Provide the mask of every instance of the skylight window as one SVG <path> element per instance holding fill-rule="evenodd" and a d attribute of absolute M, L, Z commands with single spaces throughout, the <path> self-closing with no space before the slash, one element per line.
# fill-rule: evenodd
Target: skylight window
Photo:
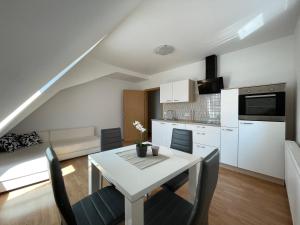
<path fill-rule="evenodd" d="M 61 78 L 72 68 L 88 54 L 106 37 L 103 37 L 90 48 L 79 57 L 70 64 L 58 74 L 55 76 L 43 86 L 36 92 L 24 102 L 16 109 L 4 119 L 0 122 L 0 132 L 13 120 L 23 111 L 33 102 L 43 93 Z"/>
<path fill-rule="evenodd" d="M 238 32 L 238 34 L 241 40 L 245 38 L 256 31 L 264 25 L 264 19 L 262 14 L 260 14 L 254 18 L 241 28 Z"/>

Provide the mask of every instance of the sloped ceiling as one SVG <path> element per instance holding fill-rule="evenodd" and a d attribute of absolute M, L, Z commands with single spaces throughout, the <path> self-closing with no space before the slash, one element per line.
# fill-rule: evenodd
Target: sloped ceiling
<path fill-rule="evenodd" d="M 156 73 L 186 64 L 202 60 L 204 57 L 213 53 L 217 54 L 221 54 L 261 43 L 289 35 L 293 33 L 299 12 L 299 0 L 250 0 L 246 1 L 238 0 L 153 0 L 149 1 L 145 1 L 110 35 L 103 42 L 96 50 L 98 58 L 103 61 L 141 73 L 150 75 Z M 154 48 L 163 44 L 169 44 L 175 46 L 175 51 L 173 54 L 166 56 L 155 55 L 153 52 Z"/>
<path fill-rule="evenodd" d="M 0 103 L 1 107 L 0 114 L 0 121 L 1 121 L 63 69 L 82 54 L 99 40 L 112 31 L 131 11 L 135 9 L 141 0 L 87 0 L 83 1 L 75 0 L 29 0 L 25 1 L 5 0 L 0 3 L 0 28 L 1 32 L 0 39 Z M 16 119 L 16 121 L 21 120 L 22 116 Z"/>

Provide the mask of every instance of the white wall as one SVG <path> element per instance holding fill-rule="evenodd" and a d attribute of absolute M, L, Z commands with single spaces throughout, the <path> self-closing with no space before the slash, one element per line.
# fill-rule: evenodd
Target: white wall
<path fill-rule="evenodd" d="M 287 138 L 293 139 L 295 134 L 295 93 L 296 87 L 295 82 L 294 41 L 295 37 L 293 35 L 282 38 L 233 52 L 219 56 L 219 74 L 224 77 L 225 88 L 230 88 L 257 85 L 285 82 L 287 83 Z M 205 75 L 205 64 L 203 60 L 198 62 L 156 74 L 150 77 L 148 81 L 142 82 L 140 85 L 141 88 L 153 88 L 159 86 L 159 84 L 171 81 L 190 78 L 196 80 L 204 79 Z"/>
<path fill-rule="evenodd" d="M 0 122 L 10 114 L 51 79 L 65 68 L 99 40 L 109 33 L 140 3 L 140 0 L 127 0 L 123 1 L 115 0 L 89 0 L 83 1 L 63 0 L 28 0 L 26 1 L 1 1 L 0 14 L 0 28 L 1 32 L 0 39 L 0 106 Z M 17 124 L 20 120 L 24 119 L 27 114 L 22 113 L 4 130 L 0 129 L 0 135 Z M 49 94 L 45 93 L 46 96 L 40 97 L 39 101 L 46 99 Z"/>
<path fill-rule="evenodd" d="M 296 140 L 299 145 L 300 143 L 300 18 L 299 18 L 295 31 L 295 68 L 296 66 L 297 87 L 296 106 L 297 104 L 296 115 Z"/>
<path fill-rule="evenodd" d="M 100 128 L 123 127 L 122 93 L 123 89 L 133 89 L 134 83 L 116 80 L 108 78 L 99 78 L 99 79 L 80 85 L 66 89 L 61 91 L 34 112 L 13 129 L 14 132 L 25 132 L 33 130 L 41 130 L 61 128 L 81 127 L 88 126 L 96 126 L 99 133 Z"/>

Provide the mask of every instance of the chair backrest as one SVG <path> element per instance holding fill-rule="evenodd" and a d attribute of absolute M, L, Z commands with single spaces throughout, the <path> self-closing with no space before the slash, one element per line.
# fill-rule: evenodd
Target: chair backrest
<path fill-rule="evenodd" d="M 219 168 L 219 151 L 220 150 L 216 149 L 203 160 L 201 171 L 199 174 L 197 189 L 194 205 L 189 221 L 188 225 L 208 225 L 208 214 L 210 205 L 216 186 L 218 178 Z"/>
<path fill-rule="evenodd" d="M 50 175 L 55 201 L 60 213 L 63 224 L 70 225 L 77 225 L 76 220 L 72 209 L 69 200 L 65 187 L 64 181 L 62 176 L 61 169 L 59 162 L 55 153 L 51 147 L 48 147 L 46 151 L 46 156 L 48 160 L 49 165 Z"/>
<path fill-rule="evenodd" d="M 174 128 L 172 132 L 171 148 L 182 151 L 188 153 L 192 154 L 193 144 L 193 138 L 192 131 L 188 130 Z"/>
<path fill-rule="evenodd" d="M 122 141 L 121 132 L 121 128 L 111 128 L 109 129 L 102 129 L 101 132 L 101 151 L 105 151 L 110 150 L 116 148 L 122 147 Z"/>

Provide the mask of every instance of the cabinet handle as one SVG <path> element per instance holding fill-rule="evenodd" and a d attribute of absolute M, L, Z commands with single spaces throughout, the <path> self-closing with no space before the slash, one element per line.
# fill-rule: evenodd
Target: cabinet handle
<path fill-rule="evenodd" d="M 222 130 L 229 131 L 234 131 L 231 129 L 224 129 Z"/>
<path fill-rule="evenodd" d="M 174 101 L 180 101 L 175 99 L 174 99 Z"/>
<path fill-rule="evenodd" d="M 243 122 L 240 124 L 252 125 L 254 123 L 247 122 Z"/>
<path fill-rule="evenodd" d="M 162 122 L 161 122 L 160 124 L 166 124 Z"/>
<path fill-rule="evenodd" d="M 197 147 L 202 148 L 203 148 L 204 150 L 205 146 L 197 145 Z"/>
<path fill-rule="evenodd" d="M 176 126 L 177 124 L 172 123 L 174 124 L 171 125 Z"/>

